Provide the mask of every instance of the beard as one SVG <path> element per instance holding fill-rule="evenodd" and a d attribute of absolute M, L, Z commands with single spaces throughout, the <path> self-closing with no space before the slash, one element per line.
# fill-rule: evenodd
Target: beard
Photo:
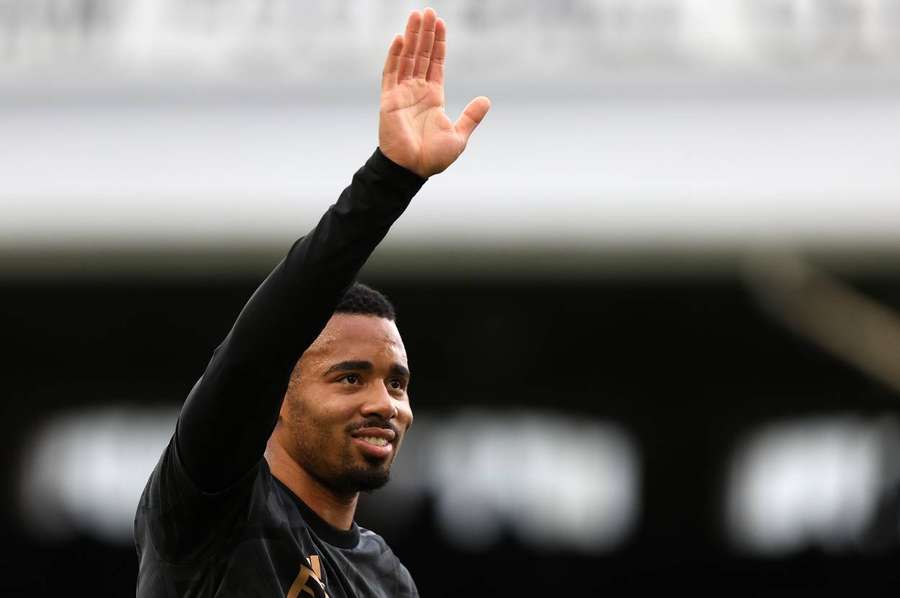
<path fill-rule="evenodd" d="M 390 478 L 390 468 L 393 460 L 373 459 L 357 454 L 347 440 L 330 438 L 317 426 L 301 425 L 295 438 L 294 459 L 309 475 L 338 496 L 351 496 L 359 492 L 370 492 L 380 488 L 387 484 Z M 336 450 L 340 443 L 340 451 Z M 329 460 L 328 455 L 333 455 Z"/>
<path fill-rule="evenodd" d="M 390 476 L 390 464 L 374 465 L 370 467 L 358 467 L 346 469 L 326 481 L 322 480 L 332 491 L 342 493 L 371 492 L 380 488 L 388 483 Z"/>
<path fill-rule="evenodd" d="M 348 454 L 341 461 L 341 465 L 337 466 L 327 463 L 321 456 L 321 452 L 308 452 L 301 449 L 301 458 L 297 461 L 303 469 L 324 486 L 334 493 L 340 496 L 348 496 L 361 492 L 370 492 L 380 488 L 387 484 L 390 478 L 390 462 L 370 462 L 364 458 L 364 464 L 352 464 L 352 456 Z"/>

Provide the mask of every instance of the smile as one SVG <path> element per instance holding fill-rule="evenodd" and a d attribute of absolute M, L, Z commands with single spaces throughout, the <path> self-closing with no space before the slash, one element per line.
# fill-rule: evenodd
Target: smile
<path fill-rule="evenodd" d="M 372 436 L 367 434 L 355 436 L 352 440 L 353 443 L 362 454 L 370 459 L 383 460 L 388 459 L 393 453 L 394 447 L 390 440 L 382 436 Z"/>
<path fill-rule="evenodd" d="M 360 437 L 360 441 L 361 440 L 379 447 L 385 447 L 388 443 L 387 439 L 380 437 L 368 436 Z"/>

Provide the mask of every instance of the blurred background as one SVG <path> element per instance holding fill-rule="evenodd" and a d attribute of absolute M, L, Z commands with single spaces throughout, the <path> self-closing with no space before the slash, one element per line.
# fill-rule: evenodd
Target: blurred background
<path fill-rule="evenodd" d="M 473 95 L 490 95 L 494 107 L 458 164 L 427 183 L 360 277 L 393 298 L 411 362 L 416 423 L 387 488 L 363 499 L 359 522 L 380 532 L 413 573 L 423 596 L 534 594 L 629 595 L 666 588 L 766 596 L 895 595 L 900 576 L 900 216 L 900 0 L 453 0 L 432 3 L 449 25 L 447 100 L 453 119 Z M 0 331 L 2 359 L 0 596 L 89 592 L 95 596 L 133 596 L 136 565 L 131 530 L 136 500 L 172 429 L 181 403 L 247 298 L 296 237 L 306 233 L 375 148 L 380 73 L 387 46 L 416 3 L 391 0 L 0 0 Z"/>

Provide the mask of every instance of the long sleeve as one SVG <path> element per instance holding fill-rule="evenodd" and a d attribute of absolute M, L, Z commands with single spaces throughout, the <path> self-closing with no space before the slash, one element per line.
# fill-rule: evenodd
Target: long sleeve
<path fill-rule="evenodd" d="M 204 373 L 187 398 L 178 421 L 175 440 L 182 463 L 194 484 L 205 492 L 217 492 L 230 486 L 259 462 L 275 424 L 292 371 L 298 359 L 325 326 L 342 294 L 353 282 L 360 268 L 426 180 L 394 163 L 377 149 L 311 232 L 296 243 L 250 298 L 224 341 L 217 347 Z"/>

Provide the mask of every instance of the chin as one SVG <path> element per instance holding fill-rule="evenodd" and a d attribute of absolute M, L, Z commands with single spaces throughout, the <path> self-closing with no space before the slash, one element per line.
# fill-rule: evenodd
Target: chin
<path fill-rule="evenodd" d="M 334 471 L 329 475 L 316 476 L 323 484 L 339 494 L 349 495 L 361 492 L 369 492 L 379 489 L 389 482 L 390 474 L 390 465 L 382 462 L 377 464 L 365 461 L 355 466 L 346 467 L 339 471 Z"/>
<path fill-rule="evenodd" d="M 376 490 L 387 484 L 390 478 L 390 468 L 385 466 L 380 467 L 372 467 L 364 469 L 359 469 L 348 473 L 348 477 L 350 477 L 355 487 L 356 491 L 369 492 Z"/>

